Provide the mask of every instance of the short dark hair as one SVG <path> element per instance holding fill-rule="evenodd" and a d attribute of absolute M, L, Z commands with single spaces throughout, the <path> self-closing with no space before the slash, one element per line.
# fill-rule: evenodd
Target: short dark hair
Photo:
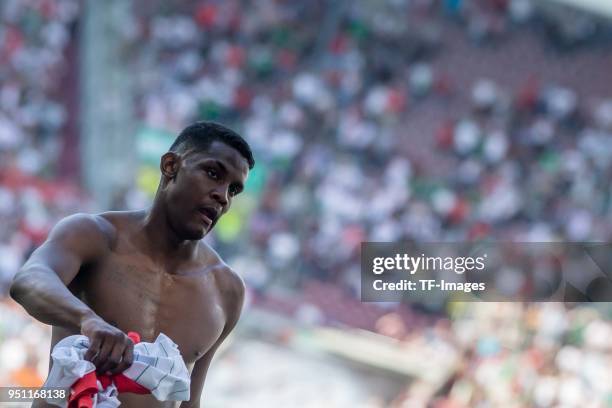
<path fill-rule="evenodd" d="M 220 141 L 237 150 L 247 161 L 250 169 L 254 167 L 255 161 L 249 144 L 237 133 L 225 126 L 215 122 L 207 121 L 198 121 L 188 126 L 181 131 L 172 145 L 169 150 L 173 152 L 182 152 L 191 149 L 206 151 L 214 141 Z"/>

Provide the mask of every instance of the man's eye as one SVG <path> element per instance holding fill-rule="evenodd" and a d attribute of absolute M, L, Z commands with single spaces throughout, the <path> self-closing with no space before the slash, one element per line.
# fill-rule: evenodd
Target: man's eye
<path fill-rule="evenodd" d="M 215 170 L 211 169 L 208 169 L 207 171 L 207 175 L 212 178 L 216 180 L 217 178 L 218 180 L 218 174 Z"/>

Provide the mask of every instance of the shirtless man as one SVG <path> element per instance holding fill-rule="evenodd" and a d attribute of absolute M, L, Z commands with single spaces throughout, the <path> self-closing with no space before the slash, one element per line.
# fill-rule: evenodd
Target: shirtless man
<path fill-rule="evenodd" d="M 149 395 L 120 394 L 121 407 L 199 407 L 204 380 L 214 353 L 236 324 L 243 304 L 244 285 L 240 277 L 225 264 L 214 250 L 200 240 L 211 230 L 222 215 L 228 211 L 235 196 L 241 192 L 254 160 L 248 144 L 236 133 L 221 125 L 209 122 L 197 122 L 183 130 L 171 147 L 160 159 L 161 179 L 152 207 L 146 210 L 125 212 L 109 212 L 96 215 L 77 214 L 64 219 L 54 227 L 45 243 L 35 251 L 16 276 L 10 290 L 11 296 L 39 321 L 53 326 L 51 348 L 60 340 L 68 335 L 83 334 L 90 339 L 91 345 L 85 357 L 94 363 L 99 373 L 120 373 L 133 362 L 133 343 L 125 334 L 129 331 L 137 331 L 143 340 L 152 343 L 160 332 L 166 333 L 177 345 L 191 374 L 190 402 L 159 402 Z M 47 404 L 37 400 L 33 406 L 43 408 Z"/>

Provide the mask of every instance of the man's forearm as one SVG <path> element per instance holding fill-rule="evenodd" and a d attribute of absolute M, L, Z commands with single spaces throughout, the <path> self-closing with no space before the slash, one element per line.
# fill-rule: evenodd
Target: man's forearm
<path fill-rule="evenodd" d="M 10 290 L 10 295 L 16 302 L 20 303 L 31 316 L 44 323 L 73 330 L 80 329 L 82 321 L 87 318 L 96 316 L 94 312 L 85 304 L 71 293 L 66 286 L 54 272 L 44 265 L 39 264 L 27 266 L 16 275 Z"/>

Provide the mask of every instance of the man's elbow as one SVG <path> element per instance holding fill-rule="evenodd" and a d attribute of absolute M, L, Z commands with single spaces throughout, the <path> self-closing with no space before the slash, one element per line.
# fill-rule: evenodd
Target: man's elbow
<path fill-rule="evenodd" d="M 26 294 L 30 291 L 30 280 L 28 276 L 22 270 L 17 273 L 13 280 L 9 290 L 9 294 L 12 299 L 18 303 L 22 303 Z"/>

